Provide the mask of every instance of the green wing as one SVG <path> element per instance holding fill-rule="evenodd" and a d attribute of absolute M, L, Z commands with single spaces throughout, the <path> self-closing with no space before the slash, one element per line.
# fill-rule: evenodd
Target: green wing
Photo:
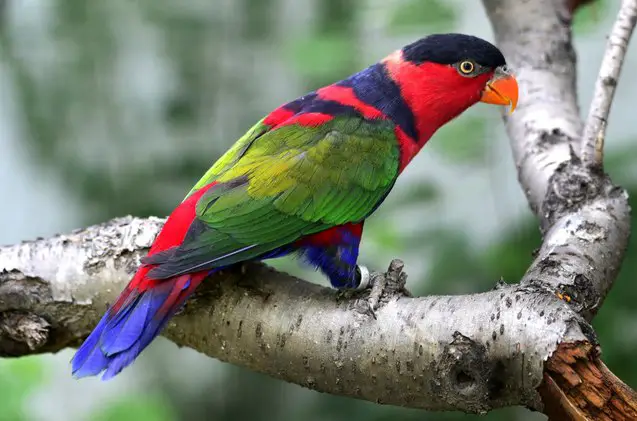
<path fill-rule="evenodd" d="M 269 131 L 269 127 L 263 123 L 265 117 L 258 122 L 247 132 L 223 155 L 216 162 L 203 176 L 195 185 L 188 194 L 186 198 L 196 191 L 216 180 L 219 175 L 230 170 L 235 163 L 242 157 L 254 141 Z"/>
<path fill-rule="evenodd" d="M 196 217 L 180 247 L 150 256 L 145 263 L 158 264 L 148 275 L 160 279 L 190 272 L 224 266 L 258 257 L 307 235 L 319 232 L 334 226 L 363 220 L 382 202 L 391 189 L 398 175 L 399 151 L 392 123 L 387 121 L 370 121 L 349 117 L 338 117 L 318 127 L 284 126 L 272 131 L 264 130 L 257 125 L 214 165 L 196 185 L 194 191 L 213 182 L 217 183 L 197 201 Z"/>

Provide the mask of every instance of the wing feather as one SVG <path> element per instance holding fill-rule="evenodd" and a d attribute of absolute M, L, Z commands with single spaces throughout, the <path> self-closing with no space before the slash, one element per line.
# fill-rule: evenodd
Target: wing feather
<path fill-rule="evenodd" d="M 181 246 L 149 257 L 144 263 L 156 265 L 148 274 L 153 278 L 162 279 L 197 270 L 212 269 L 255 258 L 294 242 L 303 236 L 319 232 L 334 226 L 363 220 L 378 207 L 390 191 L 398 175 L 399 151 L 392 123 L 382 120 L 370 121 L 349 117 L 335 118 L 319 127 L 285 126 L 266 132 L 253 129 L 253 138 L 242 138 L 243 145 L 217 163 L 198 184 L 199 188 L 213 182 L 217 182 L 197 202 L 197 217 Z"/>

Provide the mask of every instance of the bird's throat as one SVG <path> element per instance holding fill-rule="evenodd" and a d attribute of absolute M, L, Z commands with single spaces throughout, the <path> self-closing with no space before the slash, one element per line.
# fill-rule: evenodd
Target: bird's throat
<path fill-rule="evenodd" d="M 448 66 L 429 63 L 418 65 L 403 60 L 399 50 L 382 61 L 385 71 L 400 90 L 401 100 L 406 103 L 412 114 L 415 128 L 415 136 L 410 136 L 406 134 L 396 133 L 401 146 L 401 171 L 414 157 L 436 132 L 440 128 L 479 101 L 480 97 L 479 81 L 476 81 L 476 89 L 469 88 L 464 92 L 457 92 L 458 87 L 454 80 L 457 76 L 454 70 Z"/>

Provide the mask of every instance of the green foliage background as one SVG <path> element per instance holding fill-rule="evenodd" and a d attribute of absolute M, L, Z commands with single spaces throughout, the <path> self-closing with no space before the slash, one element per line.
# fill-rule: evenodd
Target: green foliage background
<path fill-rule="evenodd" d="M 185 0 L 176 3 L 166 0 L 115 1 L 79 0 L 31 1 L 32 11 L 16 0 L 0 1 L 0 74 L 7 77 L 13 113 L 4 114 L 19 130 L 12 138 L 20 145 L 11 162 L 24 154 L 24 166 L 16 169 L 53 182 L 63 198 L 49 208 L 58 211 L 46 225 L 30 225 L 48 214 L 28 211 L 26 222 L 10 234 L 0 232 L 0 242 L 13 242 L 34 235 L 46 235 L 126 214 L 166 215 L 202 173 L 249 125 L 280 103 L 352 73 L 426 33 L 460 31 L 481 5 L 439 0 L 409 0 L 381 2 L 357 0 L 238 0 L 234 2 Z M 411 292 L 418 294 L 466 293 L 490 289 L 501 276 L 512 283 L 522 275 L 540 241 L 536 222 L 523 204 L 500 120 L 492 109 L 473 110 L 440 132 L 400 185 L 366 228 L 363 260 L 388 263 L 393 256 L 407 260 Z M 132 368 L 110 383 L 69 381 L 68 352 L 56 356 L 0 360 L 0 421 L 44 420 L 157 421 L 213 419 L 369 421 L 478 419 L 461 413 L 433 413 L 385 406 L 317 393 L 209 359 L 158 340 Z M 634 235 L 619 279 L 595 321 L 607 364 L 631 386 L 637 387 L 637 363 L 631 356 L 637 344 L 635 330 L 637 291 L 632 284 L 637 265 Z M 606 160 L 609 173 L 634 196 L 637 190 L 634 168 L 637 150 L 628 146 L 610 147 Z M 574 22 L 577 39 L 606 30 L 600 26 L 619 2 L 607 0 L 581 11 Z M 495 201 L 490 208 L 497 216 L 466 212 L 461 224 L 450 216 L 449 197 L 457 190 L 467 197 L 458 207 L 472 208 L 477 202 Z M 530 420 L 543 418 L 522 409 L 511 408 L 487 414 L 487 420 Z M 89 409 L 74 412 L 35 398 L 40 395 L 90 402 Z M 321 276 L 300 271 L 296 263 L 282 259 L 272 264 L 322 283 Z M 474 180 L 493 185 L 494 197 L 470 196 Z M 19 203 L 45 189 L 37 182 L 27 191 L 14 192 L 8 203 Z M 627 146 L 637 138 L 637 131 L 629 129 L 607 143 Z M 479 225 L 505 214 L 509 222 L 480 235 Z M 630 126 L 629 120 L 616 119 L 610 125 Z"/>

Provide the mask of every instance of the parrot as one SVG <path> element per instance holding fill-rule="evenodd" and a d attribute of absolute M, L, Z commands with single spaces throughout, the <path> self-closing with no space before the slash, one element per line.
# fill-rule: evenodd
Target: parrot
<path fill-rule="evenodd" d="M 439 33 L 426 36 L 393 52 L 378 62 L 342 80 L 318 89 L 280 106 L 257 122 L 224 153 L 201 178 L 169 216 L 131 280 L 71 358 L 72 373 L 75 378 L 102 375 L 103 380 L 111 379 L 132 363 L 160 332 L 204 280 L 217 271 L 244 263 L 294 255 L 323 273 L 337 291 L 362 290 L 369 287 L 369 269 L 357 263 L 364 222 L 385 200 L 402 172 L 438 129 L 478 102 L 509 107 L 512 113 L 518 102 L 518 84 L 501 51 L 493 44 L 476 36 L 454 33 Z"/>

